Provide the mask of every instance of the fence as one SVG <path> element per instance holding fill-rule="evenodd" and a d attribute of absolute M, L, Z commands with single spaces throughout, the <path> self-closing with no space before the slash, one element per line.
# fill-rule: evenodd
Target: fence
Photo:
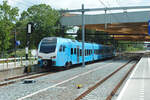
<path fill-rule="evenodd" d="M 0 59 L 0 70 L 6 70 L 15 68 L 22 67 L 30 65 L 37 64 L 37 61 L 35 57 L 30 57 L 29 60 L 26 60 L 25 57 L 20 57 L 18 58 L 14 58 Z"/>

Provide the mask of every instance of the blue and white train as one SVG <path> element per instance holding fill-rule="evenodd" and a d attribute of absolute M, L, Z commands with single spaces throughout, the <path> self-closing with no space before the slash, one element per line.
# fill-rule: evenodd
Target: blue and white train
<path fill-rule="evenodd" d="M 40 65 L 41 66 L 45 66 L 50 65 L 59 67 L 60 66 L 68 67 L 72 65 L 82 63 L 82 42 L 78 42 L 80 41 L 65 38 L 55 37 L 45 37 L 47 38 L 43 38 L 39 44 L 38 51 L 38 58 L 39 58 L 38 62 Z M 98 60 L 108 58 L 113 57 L 115 53 L 113 47 L 111 46 L 102 45 L 94 43 L 85 43 L 85 49 L 84 47 L 85 57 L 85 62 L 89 62 Z"/>

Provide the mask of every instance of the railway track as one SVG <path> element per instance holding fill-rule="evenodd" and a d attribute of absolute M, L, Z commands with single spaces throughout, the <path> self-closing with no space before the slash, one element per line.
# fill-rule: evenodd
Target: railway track
<path fill-rule="evenodd" d="M 12 77 L 1 80 L 0 81 L 0 87 L 15 83 L 21 81 L 25 80 L 26 79 L 32 79 L 47 75 L 60 71 L 62 71 L 67 70 L 65 69 L 67 68 L 61 68 L 63 69 L 59 68 L 61 69 L 53 69 L 53 71 L 49 72 L 46 71 L 33 73 L 29 73 L 25 74 Z M 78 66 L 74 66 L 71 68 L 72 67 L 68 68 L 67 69 L 69 69 L 75 68 Z M 15 68 L 18 69 L 22 69 L 20 68 Z M 91 64 L 90 62 L 89 64 Z"/>
<path fill-rule="evenodd" d="M 52 69 L 52 71 L 50 71 L 50 72 L 46 70 L 46 71 L 39 72 L 33 73 L 29 73 L 17 76 L 8 78 L 1 80 L 0 81 L 0 87 L 5 86 L 16 83 L 17 82 L 22 81 L 26 79 L 32 79 L 37 78 L 43 76 L 44 76 L 57 72 L 67 70 L 64 68 L 65 69 L 61 68 L 63 69 L 59 68 L 61 69 Z M 69 69 L 76 68 L 74 67 L 70 68 L 67 69 Z"/>
<path fill-rule="evenodd" d="M 130 61 L 120 67 L 113 72 L 111 73 L 101 80 L 94 85 L 89 88 L 87 89 L 89 90 L 87 90 L 77 97 L 75 100 L 81 100 L 83 98 L 95 89 L 101 85 L 106 81 L 109 79 L 118 72 L 125 67 L 131 62 L 134 60 L 130 60 Z M 130 69 L 126 74 L 115 87 L 111 92 L 110 95 L 105 99 L 107 100 L 111 100 L 112 96 L 114 96 L 114 95 L 123 82 L 134 68 L 136 66 L 137 62 L 130 68 Z"/>
<path fill-rule="evenodd" d="M 63 100 L 74 100 L 81 94 L 90 87 L 92 86 L 100 80 L 102 80 L 111 73 L 120 68 L 120 71 L 116 74 L 111 76 L 113 77 L 106 80 L 109 80 L 105 82 L 102 82 L 100 87 L 96 86 L 94 92 L 95 94 L 95 90 L 97 90 L 96 93 L 98 92 L 99 95 L 96 94 L 93 96 L 100 96 L 98 97 L 92 97 L 93 98 L 95 98 L 93 100 L 105 100 L 108 95 L 113 89 L 113 88 L 125 74 L 131 67 L 135 62 L 135 61 L 130 62 L 127 60 L 122 60 L 118 61 L 114 60 L 116 61 L 110 61 L 102 63 L 97 63 L 93 65 L 88 65 L 84 68 L 77 68 L 77 69 L 61 71 L 60 73 L 56 73 L 42 77 L 37 78 L 33 84 L 25 84 L 21 82 L 16 82 L 18 83 L 14 84 L 1 88 L 0 93 L 2 99 L 6 98 L 5 94 L 6 95 L 10 95 L 11 96 L 7 97 L 7 100 L 12 100 L 13 97 L 16 100 L 23 100 L 27 98 L 32 98 L 33 100 L 37 100 L 39 97 L 40 99 L 39 100 L 45 100 L 49 98 L 51 98 L 51 100 L 56 100 L 54 99 Z M 93 92 L 92 93 L 88 92 L 90 93 L 88 96 L 84 97 L 84 96 L 79 99 L 83 98 L 83 100 L 87 100 L 91 98 L 92 94 Z M 81 84 L 83 86 L 79 89 L 76 87 Z M 100 93 L 102 93 L 103 94 L 99 94 L 98 89 L 100 88 Z M 120 66 L 122 67 L 124 66 L 128 66 L 122 69 Z M 101 99 L 101 97 L 102 95 L 103 97 L 105 99 Z M 19 79 L 22 80 L 25 78 L 23 76 L 23 79 Z M 13 88 L 11 89 L 9 91 L 9 88 Z M 29 77 L 26 79 L 30 79 Z M 113 87 L 109 87 L 112 85 Z M 13 92 L 16 91 L 17 89 L 17 92 Z M 115 77 L 118 76 L 118 78 Z M 102 85 L 101 85 L 102 83 L 104 84 Z M 27 90 L 28 92 L 28 93 L 26 92 Z M 23 95 L 23 96 L 21 95 L 22 93 Z M 120 76 L 121 74 L 121 78 Z M 19 86 L 19 90 L 18 88 Z M 57 93 L 56 91 L 57 89 Z M 61 92 L 61 96 L 60 94 Z M 97 98 L 99 98 L 100 97 L 100 99 Z"/>
<path fill-rule="evenodd" d="M 38 73 L 26 74 L 14 77 L 9 78 L 4 80 L 5 81 L 1 81 L 0 86 L 0 87 L 12 84 L 17 82 L 22 81 L 26 79 L 31 79 L 38 78 L 39 77 L 48 75 L 53 73 L 55 72 L 40 72 Z"/>

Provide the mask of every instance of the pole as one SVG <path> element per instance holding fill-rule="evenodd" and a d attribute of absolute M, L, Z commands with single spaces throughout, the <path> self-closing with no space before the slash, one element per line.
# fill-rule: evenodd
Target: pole
<path fill-rule="evenodd" d="M 26 60 L 28 60 L 28 54 L 29 42 L 29 36 L 27 32 L 26 34 L 26 45 L 25 49 L 26 55 Z"/>
<path fill-rule="evenodd" d="M 105 31 L 107 28 L 107 10 L 105 10 Z"/>
<path fill-rule="evenodd" d="M 15 59 L 16 57 L 16 30 L 15 28 L 14 37 L 14 43 L 15 55 Z"/>
<path fill-rule="evenodd" d="M 14 46 L 15 52 L 15 56 L 14 61 L 15 59 L 14 63 L 14 67 L 16 67 L 16 30 L 15 28 L 14 37 Z"/>
<path fill-rule="evenodd" d="M 84 49 L 85 35 L 85 24 L 84 20 L 85 22 L 84 13 L 84 4 L 82 4 L 82 67 L 85 67 L 84 57 L 85 53 L 84 54 Z"/>

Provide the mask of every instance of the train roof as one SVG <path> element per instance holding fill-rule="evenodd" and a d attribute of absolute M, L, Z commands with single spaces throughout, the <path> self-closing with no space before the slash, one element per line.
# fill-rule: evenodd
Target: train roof
<path fill-rule="evenodd" d="M 81 41 L 79 41 L 71 39 L 60 37 L 46 37 L 41 40 L 58 40 L 68 42 L 81 43 L 83 42 Z M 109 47 L 113 45 L 104 45 L 95 43 L 85 42 L 85 44 L 91 44 L 100 45 L 105 47 Z"/>

